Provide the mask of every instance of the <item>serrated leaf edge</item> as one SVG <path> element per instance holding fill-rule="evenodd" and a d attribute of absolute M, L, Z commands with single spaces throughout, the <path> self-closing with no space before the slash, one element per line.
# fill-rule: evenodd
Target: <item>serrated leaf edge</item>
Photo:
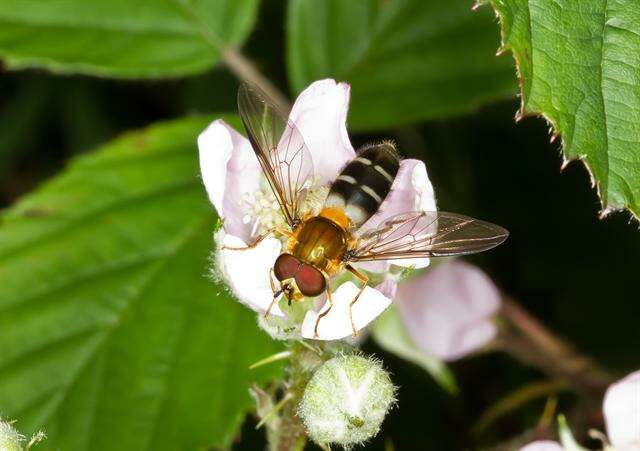
<path fill-rule="evenodd" d="M 504 22 L 500 13 L 493 3 L 496 0 L 476 0 L 471 9 L 475 10 L 482 6 L 489 5 L 493 10 L 500 25 L 500 31 L 501 41 L 495 56 L 500 56 L 510 50 L 514 59 L 516 70 L 516 75 L 519 88 L 520 107 L 516 114 L 514 119 L 516 123 L 527 117 L 542 117 L 550 127 L 550 143 L 554 143 L 560 136 L 560 142 L 562 162 L 560 166 L 561 173 L 567 167 L 570 162 L 578 160 L 582 162 L 589 175 L 592 189 L 595 189 L 602 207 L 597 217 L 602 220 L 611 213 L 618 212 L 629 211 L 633 219 L 640 222 L 640 212 L 636 212 L 627 201 L 621 206 L 613 206 L 603 197 L 600 185 L 595 176 L 593 171 L 584 157 L 580 156 L 573 158 L 566 158 L 564 139 L 558 130 L 559 129 L 553 120 L 543 111 L 527 110 L 525 106 L 526 100 L 526 95 L 524 87 L 524 80 L 520 68 L 520 60 L 522 57 L 515 49 L 506 42 Z"/>

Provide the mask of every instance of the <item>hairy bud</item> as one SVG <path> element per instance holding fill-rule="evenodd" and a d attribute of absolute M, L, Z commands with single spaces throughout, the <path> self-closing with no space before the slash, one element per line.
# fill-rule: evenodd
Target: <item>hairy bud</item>
<path fill-rule="evenodd" d="M 299 408 L 299 415 L 304 423 L 310 438 L 320 444 L 338 444 L 348 449 L 353 445 L 360 444 L 376 435 L 385 416 L 395 401 L 395 389 L 388 374 L 377 360 L 356 355 L 334 357 L 324 363 L 316 372 L 305 389 Z"/>

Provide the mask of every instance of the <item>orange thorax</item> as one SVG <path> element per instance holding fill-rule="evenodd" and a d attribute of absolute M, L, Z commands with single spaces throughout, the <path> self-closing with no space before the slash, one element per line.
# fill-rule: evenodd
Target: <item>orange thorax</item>
<path fill-rule="evenodd" d="M 349 224 L 348 219 L 340 209 L 334 208 L 326 208 L 317 216 L 311 216 L 303 220 L 294 231 L 288 243 L 288 252 L 303 261 L 330 275 L 342 268 L 342 257 L 348 248 L 349 234 L 346 230 Z"/>

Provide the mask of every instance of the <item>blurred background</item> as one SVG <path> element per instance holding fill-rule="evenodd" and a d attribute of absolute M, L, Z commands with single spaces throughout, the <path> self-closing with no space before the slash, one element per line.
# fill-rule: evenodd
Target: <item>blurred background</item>
<path fill-rule="evenodd" d="M 519 106 L 515 78 L 509 93 L 470 112 L 377 131 L 353 133 L 352 139 L 357 146 L 379 137 L 394 137 L 403 155 L 425 160 L 442 209 L 461 212 L 505 226 L 512 234 L 505 245 L 471 259 L 488 273 L 497 284 L 553 330 L 615 374 L 622 375 L 640 367 L 640 304 L 637 291 L 640 244 L 638 226 L 623 212 L 598 220 L 599 200 L 582 163 L 574 162 L 561 171 L 560 142 L 550 144 L 549 127 L 541 118 L 528 118 L 516 124 L 513 117 Z M 163 81 L 123 81 L 80 76 L 59 76 L 36 70 L 0 73 L 0 203 L 3 209 L 63 169 L 69 161 L 128 130 L 195 113 L 234 112 L 238 80 L 221 66 L 202 75 Z M 518 409 L 486 429 L 473 432 L 480 415 L 507 393 L 545 377 L 502 353 L 482 354 L 451 364 L 461 389 L 458 397 L 447 394 L 421 368 L 388 354 L 369 341 L 363 348 L 382 357 L 400 388 L 398 405 L 384 423 L 382 432 L 367 449 L 415 449 L 418 442 L 421 449 L 464 449 L 493 446 L 535 425 L 544 407 L 544 397 Z M 292 92 L 285 71 L 285 3 L 266 1 L 260 7 L 258 23 L 242 51 L 284 92 Z M 264 449 L 263 433 L 254 431 L 255 419 L 247 418 L 234 449 Z M 570 412 L 577 399 L 569 392 L 560 392 L 558 410 Z M 499 43 L 498 25 L 488 20 L 483 26 L 494 26 L 495 48 Z M 511 65 L 511 56 L 506 54 L 499 63 Z M 360 96 L 356 86 L 351 98 Z"/>

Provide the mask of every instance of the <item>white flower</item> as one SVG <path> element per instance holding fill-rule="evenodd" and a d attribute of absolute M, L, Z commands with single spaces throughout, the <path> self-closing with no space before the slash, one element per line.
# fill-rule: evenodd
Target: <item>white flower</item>
<path fill-rule="evenodd" d="M 592 434 L 597 438 L 602 438 L 605 451 L 640 451 L 640 370 L 639 370 L 610 385 L 605 394 L 603 404 L 603 411 L 609 444 L 601 433 Z M 562 446 L 554 442 L 532 442 L 519 451 L 581 451 L 585 450 L 574 442 L 570 431 L 566 427 L 566 431 L 561 431 Z M 549 443 L 555 443 L 556 448 L 546 447 Z"/>
<path fill-rule="evenodd" d="M 619 451 L 640 451 L 640 370 L 631 374 L 610 386 L 607 391 L 604 398 L 603 407 L 607 434 L 613 448 Z"/>
<path fill-rule="evenodd" d="M 274 197 L 266 183 L 257 159 L 248 140 L 222 120 L 215 120 L 198 138 L 201 173 L 210 200 L 223 220 L 223 230 L 216 235 L 216 244 L 238 247 L 253 243 L 260 233 L 284 221 Z M 330 184 L 338 175 L 342 167 L 356 156 L 345 127 L 349 100 L 349 85 L 328 79 L 312 83 L 297 99 L 289 115 L 290 122 L 294 123 L 304 139 L 313 160 L 316 181 L 305 201 L 308 211 L 322 205 Z M 268 237 L 250 250 L 219 249 L 216 256 L 218 269 L 239 301 L 258 312 L 265 313 L 273 299 L 270 277 L 270 270 L 282 249 L 283 241 L 275 237 Z M 402 163 L 388 199 L 382 204 L 379 212 L 367 221 L 364 228 L 372 228 L 393 214 L 418 209 L 435 210 L 435 201 L 424 163 L 406 158 Z M 347 310 L 356 289 L 352 282 L 344 282 L 333 291 L 334 309 L 319 322 L 318 337 L 314 337 L 312 324 L 319 313 L 310 309 L 301 327 L 303 337 L 331 340 L 351 336 L 352 330 Z M 357 330 L 364 328 L 390 305 L 391 299 L 378 289 L 367 287 L 353 308 L 353 318 Z M 283 317 L 287 314 L 277 304 L 269 311 L 273 315 Z M 385 264 L 376 264 L 364 268 L 383 272 L 389 267 Z M 409 262 L 417 266 L 427 266 L 428 259 Z M 327 308 L 326 304 L 320 306 L 319 312 Z"/>
<path fill-rule="evenodd" d="M 428 354 L 447 361 L 458 359 L 483 347 L 495 337 L 497 331 L 493 318 L 501 306 L 501 299 L 499 291 L 488 276 L 479 268 L 459 260 L 455 260 L 442 263 L 425 274 L 402 282 L 397 289 L 396 303 L 408 333 L 418 348 Z"/>

